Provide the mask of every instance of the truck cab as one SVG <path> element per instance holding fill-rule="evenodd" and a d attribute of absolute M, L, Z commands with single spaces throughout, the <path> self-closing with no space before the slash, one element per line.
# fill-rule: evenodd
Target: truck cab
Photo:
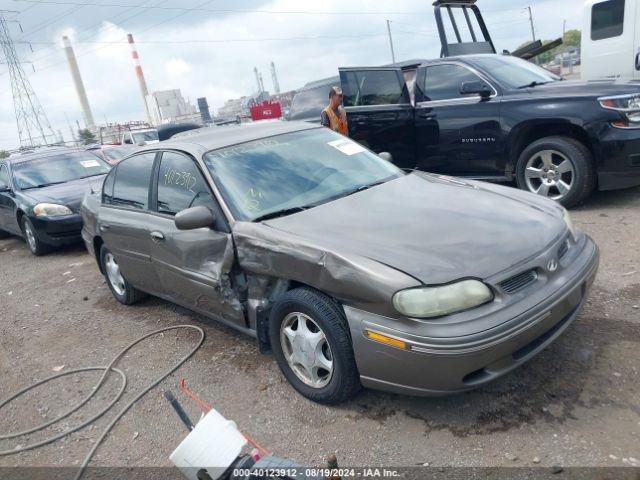
<path fill-rule="evenodd" d="M 140 146 L 150 144 L 159 143 L 159 138 L 157 129 L 141 129 L 139 130 L 128 130 L 121 133 L 120 140 L 120 144 L 136 145 Z"/>
<path fill-rule="evenodd" d="M 640 0 L 587 0 L 584 6 L 581 56 L 582 54 L 582 79 L 586 81 L 628 79 L 640 80 Z"/>

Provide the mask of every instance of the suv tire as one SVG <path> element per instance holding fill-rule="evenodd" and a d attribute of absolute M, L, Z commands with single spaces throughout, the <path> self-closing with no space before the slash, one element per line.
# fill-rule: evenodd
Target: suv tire
<path fill-rule="evenodd" d="M 337 404 L 352 398 L 360 390 L 361 386 L 350 337 L 348 325 L 341 307 L 326 294 L 307 288 L 296 288 L 283 295 L 272 308 L 270 313 L 269 334 L 272 349 L 281 370 L 291 385 L 301 394 L 314 402 L 326 404 Z"/>
<path fill-rule="evenodd" d="M 24 238 L 31 253 L 36 256 L 41 256 L 46 254 L 51 251 L 52 247 L 44 243 L 38 239 L 35 228 L 32 222 L 24 215 L 21 221 L 21 227 L 23 234 Z"/>
<path fill-rule="evenodd" d="M 132 305 L 140 302 L 146 298 L 147 294 L 133 287 L 121 274 L 116 260 L 112 253 L 103 245 L 100 250 L 100 265 L 109 288 L 117 301 L 125 305 Z"/>
<path fill-rule="evenodd" d="M 585 145 L 572 138 L 560 136 L 542 138 L 532 143 L 521 154 L 516 165 L 516 176 L 518 187 L 531 192 L 540 194 L 558 201 L 564 206 L 569 208 L 582 202 L 594 191 L 596 184 L 595 169 L 591 153 Z"/>

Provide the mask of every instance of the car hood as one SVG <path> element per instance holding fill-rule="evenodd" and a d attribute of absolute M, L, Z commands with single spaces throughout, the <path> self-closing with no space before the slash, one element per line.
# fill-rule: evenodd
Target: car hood
<path fill-rule="evenodd" d="M 549 200 L 509 188 L 420 173 L 414 173 L 344 198 L 292 215 L 264 222 L 268 226 L 294 235 L 311 243 L 344 255 L 353 254 L 365 257 L 403 272 L 426 284 L 441 284 L 468 277 L 484 279 L 509 268 L 536 254 L 562 235 L 567 228 L 562 217 L 562 207 Z"/>
<path fill-rule="evenodd" d="M 35 189 L 24 190 L 23 195 L 31 201 L 34 205 L 38 203 L 53 203 L 67 206 L 75 213 L 79 213 L 81 203 L 86 193 L 92 191 L 97 191 L 101 189 L 105 175 L 98 176 L 75 180 L 61 184 Z"/>
<path fill-rule="evenodd" d="M 560 96 L 564 97 L 571 96 L 585 96 L 597 98 L 603 96 L 607 96 L 629 94 L 640 94 L 640 82 L 636 81 L 595 81 L 591 82 L 573 81 L 558 81 L 522 90 L 532 95 L 541 96 Z"/>

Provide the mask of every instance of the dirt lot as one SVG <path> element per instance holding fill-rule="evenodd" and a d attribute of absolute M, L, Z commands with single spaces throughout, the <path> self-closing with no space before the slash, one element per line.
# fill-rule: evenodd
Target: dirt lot
<path fill-rule="evenodd" d="M 640 465 L 640 456 L 640 189 L 597 194 L 589 203 L 573 212 L 575 223 L 592 235 L 602 250 L 601 270 L 587 306 L 571 329 L 541 355 L 509 376 L 479 391 L 448 398 L 419 399 L 365 391 L 349 404 L 330 408 L 313 404 L 296 394 L 281 377 L 273 358 L 259 354 L 252 340 L 180 308 L 154 298 L 137 307 L 123 307 L 113 299 L 92 258 L 79 246 L 35 259 L 19 239 L 0 240 L 0 398 L 36 380 L 54 374 L 54 369 L 104 365 L 123 347 L 142 334 L 166 326 L 187 323 L 203 326 L 208 336 L 203 346 L 183 368 L 150 393 L 127 414 L 98 451 L 92 465 L 169 465 L 168 455 L 187 433 L 161 393 L 169 387 L 177 394 L 179 378 L 186 378 L 190 387 L 273 453 L 307 464 L 322 464 L 326 455 L 335 452 L 343 465 L 352 465 L 513 466 L 625 466 Z M 137 347 L 118 364 L 130 377 L 126 392 L 114 410 L 91 426 L 38 450 L 0 458 L 0 466 L 48 465 L 73 466 L 82 460 L 101 431 L 120 407 L 193 346 L 196 334 L 179 332 L 152 339 Z M 88 373 L 64 378 L 40 388 L 4 409 L 0 416 L 0 432 L 20 430 L 52 418 L 90 390 L 100 373 Z M 29 437 L 0 441 L 0 451 L 31 443 L 88 417 L 115 394 L 118 384 L 114 375 L 95 400 L 59 425 Z M 199 418 L 196 405 L 185 403 L 192 418 Z"/>

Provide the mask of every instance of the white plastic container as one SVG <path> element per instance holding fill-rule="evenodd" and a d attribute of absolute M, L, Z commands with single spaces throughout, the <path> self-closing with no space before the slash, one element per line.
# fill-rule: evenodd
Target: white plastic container
<path fill-rule="evenodd" d="M 185 477 L 191 480 L 198 480 L 197 473 L 204 468 L 213 480 L 217 480 L 236 459 L 247 442 L 243 436 L 238 430 L 234 422 L 226 419 L 215 410 L 211 410 L 198 423 L 193 430 L 180 444 L 170 456 L 170 460 L 179 468 Z"/>

